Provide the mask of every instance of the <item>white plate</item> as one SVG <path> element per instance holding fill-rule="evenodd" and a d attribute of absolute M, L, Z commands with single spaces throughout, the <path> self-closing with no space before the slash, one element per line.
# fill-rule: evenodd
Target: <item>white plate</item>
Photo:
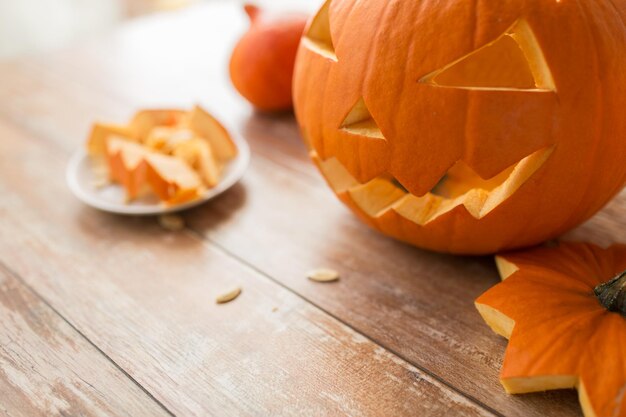
<path fill-rule="evenodd" d="M 250 160 L 250 151 L 247 143 L 242 137 L 234 136 L 232 138 L 238 149 L 238 156 L 226 166 L 220 183 L 215 187 L 206 191 L 202 197 L 196 200 L 173 206 L 166 206 L 155 196 L 147 196 L 128 203 L 125 202 L 125 190 L 119 184 L 112 184 L 101 187 L 97 186 L 98 178 L 93 168 L 93 162 L 84 149 L 77 151 L 70 159 L 66 172 L 66 179 L 69 187 L 76 197 L 85 203 L 95 208 L 112 213 L 131 215 L 155 215 L 175 212 L 191 208 L 202 204 L 224 192 L 238 182 L 242 177 L 246 170 Z"/>

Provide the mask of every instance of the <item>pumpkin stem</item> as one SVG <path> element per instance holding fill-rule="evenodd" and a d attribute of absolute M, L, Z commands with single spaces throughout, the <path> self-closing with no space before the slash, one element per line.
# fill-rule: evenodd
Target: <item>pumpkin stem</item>
<path fill-rule="evenodd" d="M 618 312 L 625 316 L 626 316 L 626 270 L 609 281 L 595 287 L 594 292 L 601 304 L 608 310 L 614 312 Z"/>
<path fill-rule="evenodd" d="M 260 8 L 255 5 L 251 4 L 244 4 L 244 9 L 249 18 L 251 23 L 254 23 L 260 13 Z"/>

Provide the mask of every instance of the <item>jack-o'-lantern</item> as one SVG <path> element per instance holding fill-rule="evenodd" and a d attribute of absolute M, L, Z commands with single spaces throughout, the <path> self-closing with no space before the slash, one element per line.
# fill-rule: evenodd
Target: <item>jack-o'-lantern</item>
<path fill-rule="evenodd" d="M 484 2 L 461 0 L 328 0 L 307 27 L 297 57 L 294 84 L 295 112 L 310 153 L 333 190 L 365 222 L 384 233 L 421 247 L 453 253 L 482 254 L 535 244 L 558 235 L 589 218 L 625 185 L 626 169 L 626 1 L 601 0 L 517 0 Z"/>

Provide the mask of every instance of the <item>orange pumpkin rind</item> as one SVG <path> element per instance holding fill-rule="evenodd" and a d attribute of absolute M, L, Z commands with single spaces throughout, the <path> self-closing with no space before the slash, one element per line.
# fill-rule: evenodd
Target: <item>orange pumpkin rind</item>
<path fill-rule="evenodd" d="M 617 244 L 607 249 L 584 243 L 562 243 L 556 248 L 543 247 L 524 252 L 511 253 L 497 257 L 497 265 L 503 281 L 488 291 L 476 300 L 476 307 L 487 324 L 497 333 L 509 339 L 500 376 L 502 385 L 508 393 L 518 394 L 557 389 L 576 388 L 579 394 L 579 402 L 586 417 L 626 416 L 626 315 L 606 310 L 594 293 L 594 288 L 626 270 L 626 245 Z"/>

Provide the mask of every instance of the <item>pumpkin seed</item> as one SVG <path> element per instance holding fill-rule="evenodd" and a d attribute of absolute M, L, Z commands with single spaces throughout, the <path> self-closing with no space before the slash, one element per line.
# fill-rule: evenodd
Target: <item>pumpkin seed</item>
<path fill-rule="evenodd" d="M 333 282 L 339 280 L 340 277 L 338 272 L 334 270 L 325 268 L 319 268 L 321 269 L 316 269 L 308 272 L 307 276 L 310 280 L 318 282 Z"/>
<path fill-rule="evenodd" d="M 180 216 L 176 215 L 162 215 L 158 218 L 160 226 L 167 230 L 174 232 L 183 230 L 185 227 L 184 219 Z"/>
<path fill-rule="evenodd" d="M 234 300 L 235 299 L 241 294 L 242 290 L 240 287 L 236 287 L 220 295 L 215 299 L 218 304 L 222 304 L 227 303 Z"/>
<path fill-rule="evenodd" d="M 104 177 L 102 178 L 95 179 L 92 183 L 92 187 L 93 185 L 94 189 L 101 189 L 111 184 L 108 178 Z"/>

